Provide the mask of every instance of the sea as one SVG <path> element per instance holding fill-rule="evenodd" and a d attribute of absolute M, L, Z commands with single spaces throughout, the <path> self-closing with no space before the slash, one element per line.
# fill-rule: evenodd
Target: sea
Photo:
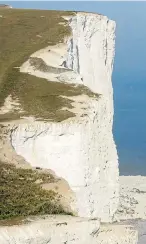
<path fill-rule="evenodd" d="M 146 26 L 146 16 L 144 13 L 146 10 L 146 2 L 141 3 L 139 2 L 131 2 L 123 4 L 121 8 L 121 16 L 118 11 L 114 13 L 117 25 L 116 38 L 116 48 L 114 64 L 113 76 L 114 100 L 114 122 L 113 131 L 119 157 L 120 175 L 141 175 L 146 176 Z"/>

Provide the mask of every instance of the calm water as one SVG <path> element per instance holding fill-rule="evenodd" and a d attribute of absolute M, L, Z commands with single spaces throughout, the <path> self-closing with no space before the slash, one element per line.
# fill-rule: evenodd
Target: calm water
<path fill-rule="evenodd" d="M 115 108 L 114 129 L 113 129 L 118 151 L 120 164 L 120 173 L 127 175 L 137 174 L 146 175 L 146 2 L 81 2 L 77 1 L 73 2 L 66 1 L 66 2 L 30 2 L 25 1 L 15 2 L 8 1 L 9 4 L 19 8 L 29 8 L 67 10 L 77 10 L 101 13 L 116 21 L 117 25 L 116 42 L 116 54 L 114 66 L 113 80 Z"/>
<path fill-rule="evenodd" d="M 115 18 L 117 21 L 116 55 L 113 77 L 114 95 L 115 112 L 114 123 L 114 134 L 119 156 L 120 168 L 120 173 L 126 175 L 138 175 L 136 174 L 146 175 L 146 27 L 145 29 L 146 21 L 146 2 L 140 3 L 129 3 L 125 9 L 125 3 L 122 8 L 123 18 L 119 17 L 119 12 Z"/>
<path fill-rule="evenodd" d="M 129 174 L 133 174 L 133 175 L 137 174 L 146 175 L 146 81 L 142 79 L 137 80 L 127 80 L 126 82 L 114 83 L 115 93 L 115 112 L 114 129 L 114 133 L 118 151 L 119 155 L 120 167 L 120 173 L 125 175 Z"/>

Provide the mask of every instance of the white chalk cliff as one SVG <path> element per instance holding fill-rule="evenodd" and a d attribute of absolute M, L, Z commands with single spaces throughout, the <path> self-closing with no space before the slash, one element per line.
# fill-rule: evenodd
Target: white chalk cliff
<path fill-rule="evenodd" d="M 0 227 L 0 244 L 69 244 L 73 243 L 80 244 L 126 244 L 137 244 L 138 232 L 131 225 L 116 223 L 109 223 L 119 218 L 118 210 L 119 198 L 119 174 L 117 153 L 112 133 L 113 119 L 113 91 L 111 79 L 115 49 L 115 22 L 110 20 L 105 16 L 97 14 L 79 12 L 64 18 L 68 20 L 68 24 L 71 31 L 70 36 L 66 36 L 63 43 L 59 43 L 53 46 L 49 46 L 34 53 L 31 56 L 20 68 L 20 72 L 27 73 L 53 82 L 68 83 L 83 86 L 77 86 L 81 90 L 74 96 L 60 96 L 72 101 L 70 108 L 61 108 L 72 112 L 75 116 L 59 122 L 53 122 L 50 118 L 44 119 L 31 116 L 11 121 L 4 121 L 3 137 L 0 141 L 0 160 L 7 162 L 11 162 L 15 164 L 19 167 L 19 163 L 25 167 L 28 163 L 32 166 L 51 170 L 58 177 L 63 179 L 57 179 L 56 187 L 61 188 L 65 200 L 64 205 L 67 203 L 76 217 L 70 216 L 56 215 L 29 217 L 20 221 L 5 221 Z M 10 112 L 22 112 L 23 108 L 20 100 L 9 94 L 0 110 L 0 114 L 6 114 Z M 34 60 L 42 63 L 45 68 L 44 70 L 34 65 Z M 87 94 L 84 90 L 88 90 Z"/>
<path fill-rule="evenodd" d="M 74 197 L 71 203 L 72 210 L 80 217 L 98 217 L 104 222 L 108 222 L 112 221 L 114 214 L 117 209 L 119 198 L 119 178 L 117 154 L 112 132 L 113 120 L 113 91 L 111 79 L 115 49 L 115 22 L 102 15 L 86 13 L 78 13 L 68 19 L 72 34 L 65 41 L 63 52 L 63 62 L 68 71 L 61 74 L 57 81 L 62 81 L 86 85 L 95 93 L 100 94 L 99 98 L 90 98 L 85 96 L 82 103 L 85 105 L 86 116 L 83 116 L 83 109 L 76 109 L 76 117 L 68 119 L 59 123 L 51 122 L 42 122 L 22 123 L 14 127 L 11 136 L 11 142 L 18 155 L 22 156 L 33 166 L 47 168 L 53 170 L 57 176 L 65 179 L 74 193 Z M 50 79 L 51 74 L 38 71 L 33 69 L 28 60 L 20 69 L 21 72 L 26 72 Z M 47 52 L 47 48 L 39 52 L 39 57 L 49 64 L 51 52 Z M 62 52 L 59 45 L 55 47 L 56 54 L 55 59 L 56 65 L 62 57 Z M 80 100 L 81 96 L 75 99 Z M 37 53 L 33 55 L 38 57 Z"/>

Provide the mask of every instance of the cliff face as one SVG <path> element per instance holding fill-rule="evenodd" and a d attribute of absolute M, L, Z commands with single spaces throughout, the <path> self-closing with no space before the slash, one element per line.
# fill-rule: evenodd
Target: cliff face
<path fill-rule="evenodd" d="M 63 54 L 61 51 L 56 51 L 57 55 L 53 60 L 58 60 L 63 55 L 63 63 L 62 68 L 66 71 L 59 76 L 58 81 L 62 82 L 64 80 L 70 83 L 81 84 L 88 87 L 91 91 L 95 93 L 95 97 L 83 96 L 70 97 L 75 105 L 73 109 L 75 116 L 59 123 L 53 122 L 43 122 L 23 123 L 14 126 L 11 135 L 11 143 L 17 154 L 23 156 L 32 166 L 45 168 L 53 170 L 57 176 L 65 179 L 74 193 L 74 196 L 71 201 L 71 208 L 76 214 L 82 217 L 99 217 L 103 221 L 111 221 L 117 208 L 119 198 L 118 165 L 117 154 L 112 134 L 113 114 L 113 92 L 111 80 L 114 54 L 115 23 L 105 17 L 100 15 L 80 13 L 68 18 L 68 22 L 71 28 L 72 35 L 67 38 Z M 36 76 L 50 78 L 50 72 L 37 71 L 31 67 L 30 62 L 27 61 L 20 70 L 23 72 L 28 72 Z M 49 64 L 50 60 L 50 52 L 43 50 L 39 55 L 40 58 Z M 97 100 L 96 94 L 100 94 Z"/>

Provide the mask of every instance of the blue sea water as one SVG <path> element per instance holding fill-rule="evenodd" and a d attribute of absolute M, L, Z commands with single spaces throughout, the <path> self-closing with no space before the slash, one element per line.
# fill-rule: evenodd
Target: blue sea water
<path fill-rule="evenodd" d="M 129 175 L 138 175 L 136 174 L 146 175 L 146 81 L 142 79 L 135 79 L 131 80 L 127 80 L 126 82 L 117 82 L 119 83 L 114 82 L 115 96 L 114 94 L 115 105 L 114 128 L 113 130 L 119 156 L 120 168 L 120 174 Z"/>
<path fill-rule="evenodd" d="M 73 1 L 57 2 L 53 1 L 45 2 L 40 1 L 36 2 L 26 1 L 13 2 L 11 1 L 5 2 L 15 7 L 22 8 L 54 9 L 59 10 L 72 10 L 94 12 L 101 13 L 116 21 L 117 26 L 116 37 L 116 52 L 113 75 L 114 98 L 115 112 L 113 130 L 118 152 L 120 165 L 120 174 L 129 175 L 146 175 L 146 2 L 139 2 L 141 1 L 133 2 L 94 2 L 90 1 L 86 2 Z"/>
<path fill-rule="evenodd" d="M 133 3 L 129 2 L 126 9 L 124 3 L 122 6 L 123 20 L 119 15 L 115 17 L 117 24 L 116 51 L 113 76 L 114 98 L 115 113 L 114 118 L 114 126 L 113 130 L 119 156 L 120 174 L 125 175 L 146 175 L 146 27 L 145 29 L 146 23 L 146 2 L 140 3 L 139 2 Z"/>

